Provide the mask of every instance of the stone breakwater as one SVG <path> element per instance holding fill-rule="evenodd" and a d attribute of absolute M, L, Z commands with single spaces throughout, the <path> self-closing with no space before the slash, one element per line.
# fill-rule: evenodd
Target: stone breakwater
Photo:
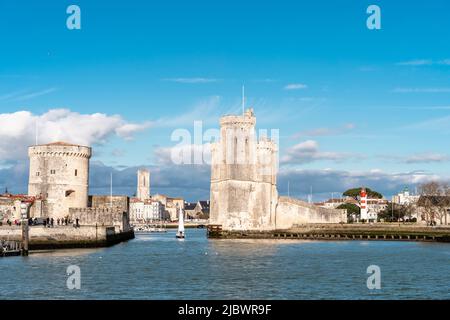
<path fill-rule="evenodd" d="M 244 238 L 251 239 L 282 239 L 315 240 L 370 240 L 423 241 L 450 242 L 450 227 L 428 227 L 416 225 L 380 224 L 369 225 L 363 224 L 307 224 L 303 225 L 299 225 L 289 229 L 268 231 L 231 231 L 221 230 L 221 227 L 217 225 L 208 225 L 208 237 L 220 239 L 240 239 Z"/>
<path fill-rule="evenodd" d="M 52 228 L 47 228 L 40 226 L 32 226 L 29 230 L 30 241 L 29 246 L 30 250 L 54 249 L 73 248 L 106 247 L 134 238 L 134 232 L 131 230 L 123 232 L 117 232 L 114 227 L 92 226 L 81 226 L 77 228 L 70 226 L 59 226 Z M 21 227 L 8 227 L 2 226 L 0 229 L 0 240 L 15 241 L 21 241 Z"/>

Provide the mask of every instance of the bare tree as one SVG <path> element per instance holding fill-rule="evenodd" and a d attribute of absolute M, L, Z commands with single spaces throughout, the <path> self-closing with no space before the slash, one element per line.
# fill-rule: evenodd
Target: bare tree
<path fill-rule="evenodd" d="M 447 225 L 449 221 L 448 222 L 448 217 L 450 213 L 450 185 L 445 183 L 443 183 L 442 186 L 442 191 L 443 195 L 442 200 L 440 205 L 441 209 L 441 216 L 445 217 L 444 218 L 444 223 Z M 442 217 L 441 220 L 442 222 Z"/>
<path fill-rule="evenodd" d="M 421 196 L 419 202 L 419 206 L 423 208 L 424 219 L 429 223 L 433 223 L 437 220 L 439 220 L 441 224 L 446 224 L 449 222 L 447 220 L 448 210 L 450 206 L 450 188 L 448 184 L 433 181 L 433 182 L 426 183 L 422 184 L 419 188 Z"/>

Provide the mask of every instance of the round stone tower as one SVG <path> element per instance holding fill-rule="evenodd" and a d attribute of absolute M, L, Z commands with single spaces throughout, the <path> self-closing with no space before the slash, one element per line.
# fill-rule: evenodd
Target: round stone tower
<path fill-rule="evenodd" d="M 63 218 L 69 214 L 69 208 L 82 208 L 87 207 L 88 203 L 89 160 L 93 151 L 89 147 L 60 142 L 50 143 L 50 144 L 31 146 L 28 151 L 30 161 L 28 195 L 33 196 L 40 196 L 43 200 L 42 218 Z"/>

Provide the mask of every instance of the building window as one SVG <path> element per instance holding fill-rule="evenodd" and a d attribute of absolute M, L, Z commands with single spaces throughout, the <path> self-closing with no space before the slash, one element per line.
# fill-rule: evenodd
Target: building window
<path fill-rule="evenodd" d="M 50 170 L 50 174 L 56 174 L 56 170 Z"/>
<path fill-rule="evenodd" d="M 77 176 L 78 172 L 76 168 L 75 171 L 75 176 Z"/>
<path fill-rule="evenodd" d="M 36 176 L 40 176 L 40 172 L 36 172 Z"/>

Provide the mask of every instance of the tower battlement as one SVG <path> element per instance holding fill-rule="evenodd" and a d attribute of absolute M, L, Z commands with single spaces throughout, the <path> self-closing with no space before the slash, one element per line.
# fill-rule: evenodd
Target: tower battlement
<path fill-rule="evenodd" d="M 92 148 L 85 146 L 75 145 L 59 142 L 61 143 L 53 143 L 49 144 L 41 145 L 30 146 L 28 149 L 28 153 L 29 157 L 35 156 L 50 157 L 80 157 L 89 159 L 92 155 Z"/>
<path fill-rule="evenodd" d="M 245 111 L 243 115 L 226 115 L 220 118 L 220 123 L 221 129 L 223 129 L 229 127 L 248 127 L 248 128 L 252 127 L 254 128 L 256 124 L 256 118 L 254 115 L 253 109 L 251 108 Z"/>

